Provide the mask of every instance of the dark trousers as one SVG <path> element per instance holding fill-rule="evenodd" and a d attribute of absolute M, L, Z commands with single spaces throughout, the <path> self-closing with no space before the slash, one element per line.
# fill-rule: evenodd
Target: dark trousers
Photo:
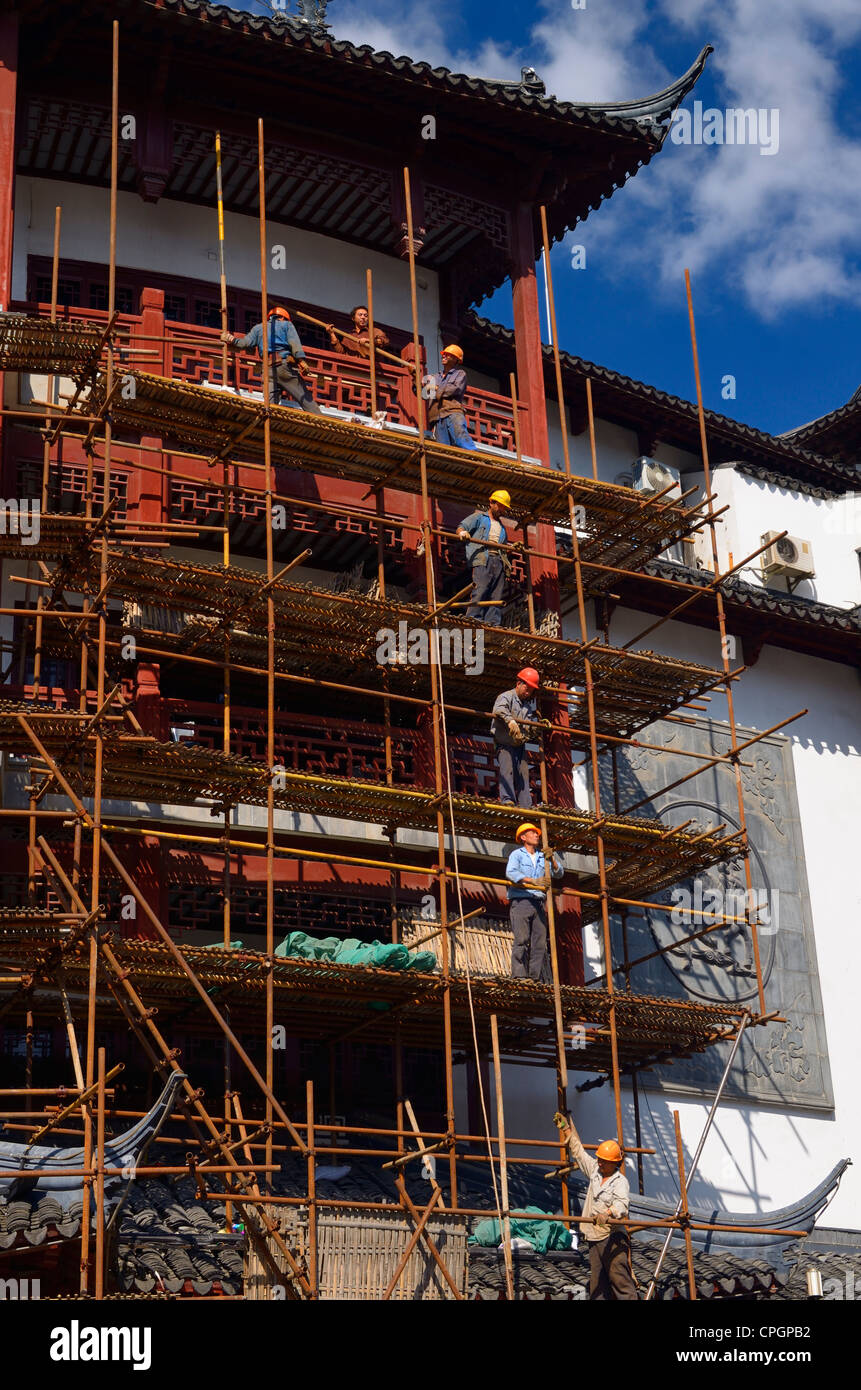
<path fill-rule="evenodd" d="M 466 612 L 466 617 L 476 619 L 490 625 L 501 625 L 501 607 L 476 607 L 483 600 L 502 600 L 505 583 L 505 574 L 502 560 L 498 554 L 488 554 L 486 564 L 474 564 L 472 570 L 472 582 L 471 605 Z"/>
<path fill-rule="evenodd" d="M 632 1274 L 630 1258 L 630 1239 L 625 1231 L 614 1231 L 605 1240 L 589 1242 L 590 1260 L 590 1284 L 589 1299 L 599 1301 L 613 1300 L 636 1301 L 639 1297 L 637 1287 Z"/>
<path fill-rule="evenodd" d="M 275 366 L 273 371 L 270 364 L 270 394 L 272 404 L 296 404 L 305 411 L 318 414 L 322 412 L 320 407 L 308 391 L 299 373 L 285 362 L 279 361 Z"/>
<path fill-rule="evenodd" d="M 539 899 L 523 898 L 510 901 L 510 922 L 513 933 L 511 975 L 515 978 L 528 978 L 540 980 L 547 947 L 547 912 L 545 902 Z"/>
<path fill-rule="evenodd" d="M 530 784 L 530 763 L 524 747 L 514 749 L 496 745 L 496 759 L 498 774 L 499 801 L 504 804 L 516 805 L 528 809 L 533 805 Z"/>

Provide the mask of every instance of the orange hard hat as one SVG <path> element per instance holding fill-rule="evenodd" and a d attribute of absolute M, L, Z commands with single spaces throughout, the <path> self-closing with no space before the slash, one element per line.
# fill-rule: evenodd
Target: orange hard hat
<path fill-rule="evenodd" d="M 525 831 L 533 831 L 540 835 L 540 830 L 535 824 L 528 822 L 520 824 L 517 828 L 515 838 L 518 842 Z"/>
<path fill-rule="evenodd" d="M 540 679 L 537 671 L 531 667 L 526 667 L 517 673 L 517 680 L 526 684 L 531 688 L 537 690 L 540 685 Z"/>
<path fill-rule="evenodd" d="M 274 316 L 283 319 L 290 320 L 290 314 L 283 306 L 277 306 L 269 310 L 267 317 L 270 318 Z"/>
<path fill-rule="evenodd" d="M 443 349 L 442 356 L 448 355 L 455 357 L 458 361 L 463 362 L 464 354 L 462 349 L 457 344 L 451 344 Z"/>
<path fill-rule="evenodd" d="M 623 1155 L 620 1147 L 615 1140 L 606 1140 L 599 1145 L 596 1151 L 596 1156 L 599 1160 L 603 1160 L 617 1163 L 622 1161 Z"/>

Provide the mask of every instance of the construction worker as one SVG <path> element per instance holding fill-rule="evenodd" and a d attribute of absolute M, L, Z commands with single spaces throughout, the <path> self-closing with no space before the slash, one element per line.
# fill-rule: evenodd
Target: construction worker
<path fill-rule="evenodd" d="M 326 325 L 330 346 L 347 354 L 369 359 L 370 353 L 369 312 L 366 305 L 355 306 L 349 313 L 353 324 L 353 333 L 339 335 L 333 324 Z M 383 331 L 375 327 L 374 334 L 375 350 L 388 349 L 389 339 Z"/>
<path fill-rule="evenodd" d="M 456 529 L 457 537 L 467 542 L 466 558 L 472 569 L 472 593 L 466 617 L 480 620 L 489 625 L 500 625 L 502 600 L 507 571 L 510 567 L 503 558 L 503 552 L 489 549 L 482 543 L 489 540 L 501 545 L 507 541 L 507 533 L 499 517 L 511 507 L 511 498 L 507 491 L 500 489 L 492 493 L 486 511 L 477 510 L 465 518 Z M 478 605 L 489 601 L 493 606 L 483 607 Z"/>
<path fill-rule="evenodd" d="M 546 899 L 552 878 L 560 878 L 565 870 L 556 852 L 550 850 L 550 867 L 548 871 L 542 849 L 540 831 L 533 823 L 525 822 L 518 826 L 515 837 L 519 846 L 510 853 L 506 869 L 510 910 L 509 918 L 513 934 L 511 973 L 513 978 L 540 980 L 546 954 L 548 929 Z"/>
<path fill-rule="evenodd" d="M 267 317 L 267 338 L 270 367 L 270 398 L 272 404 L 283 404 L 299 408 L 311 413 L 321 414 L 320 407 L 308 390 L 306 383 L 311 376 L 300 339 L 287 310 L 280 305 L 270 310 Z M 257 323 L 243 338 L 225 331 L 220 339 L 235 351 L 256 350 L 261 359 L 263 354 L 264 331 L 262 323 Z"/>
<path fill-rule="evenodd" d="M 537 671 L 530 666 L 518 672 L 515 687 L 500 694 L 494 703 L 491 728 L 494 738 L 500 803 L 529 808 L 533 805 L 530 784 L 530 767 L 525 745 L 529 736 L 521 721 L 535 722 L 537 714 L 536 697 L 540 682 Z"/>
<path fill-rule="evenodd" d="M 585 1150 L 571 1118 L 558 1113 L 553 1117 L 572 1159 L 581 1169 L 588 1182 L 580 1229 L 590 1246 L 590 1300 L 638 1300 L 637 1286 L 632 1272 L 630 1238 L 624 1227 L 611 1228 L 611 1222 L 627 1219 L 629 1211 L 630 1186 L 623 1170 L 624 1157 L 616 1140 L 606 1140 L 599 1144 L 594 1158 Z"/>
<path fill-rule="evenodd" d="M 442 372 L 423 378 L 423 393 L 428 401 L 428 423 L 433 426 L 436 440 L 441 443 L 476 451 L 477 445 L 468 432 L 464 410 L 464 397 L 467 386 L 467 378 L 462 366 L 464 356 L 463 351 L 457 344 L 451 344 L 441 352 Z"/>

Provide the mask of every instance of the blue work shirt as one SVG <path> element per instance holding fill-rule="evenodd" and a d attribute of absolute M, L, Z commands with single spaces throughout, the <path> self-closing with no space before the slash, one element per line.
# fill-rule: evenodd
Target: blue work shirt
<path fill-rule="evenodd" d="M 545 877 L 545 858 L 543 850 L 539 847 L 533 856 L 524 846 L 520 845 L 509 855 L 506 871 L 506 877 L 509 881 L 508 894 L 509 900 L 530 899 L 541 901 L 545 900 L 546 894 L 540 890 L 533 890 L 519 887 L 520 881 L 525 878 L 540 880 Z M 551 873 L 553 878 L 561 878 L 565 870 L 555 853 L 552 860 Z"/>
<path fill-rule="evenodd" d="M 499 554 L 496 550 L 490 551 L 479 543 L 488 540 L 490 533 L 491 519 L 488 513 L 475 511 L 462 521 L 459 525 L 459 529 L 465 529 L 474 540 L 466 544 L 466 558 L 468 563 L 486 563 L 488 554 Z M 507 540 L 507 533 L 502 523 L 498 522 L 500 529 L 499 543 L 504 544 Z"/>
<path fill-rule="evenodd" d="M 304 359 L 305 353 L 296 329 L 291 321 L 278 318 L 269 319 L 268 346 L 270 355 L 281 358 L 291 354 L 298 360 Z M 235 346 L 241 350 L 255 350 L 262 359 L 263 337 L 263 323 L 258 323 L 243 337 L 236 340 Z"/>

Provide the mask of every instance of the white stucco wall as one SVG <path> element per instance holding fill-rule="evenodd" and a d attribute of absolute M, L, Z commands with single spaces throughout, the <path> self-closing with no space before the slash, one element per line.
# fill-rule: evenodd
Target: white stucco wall
<path fill-rule="evenodd" d="M 366 298 L 366 268 L 372 270 L 376 318 L 411 332 L 409 273 L 406 262 L 316 233 L 302 231 L 270 220 L 267 224 L 268 244 L 285 246 L 287 270 L 267 269 L 268 291 L 271 300 L 296 298 L 345 312 Z M 218 290 L 217 241 L 217 210 L 165 199 L 155 204 L 144 203 L 136 194 L 121 192 L 118 197 L 117 265 L 210 282 Z M 54 208 L 62 206 L 61 259 L 108 262 L 109 191 L 63 182 L 19 177 L 16 187 L 13 275 L 13 298 L 25 299 L 27 256 L 52 256 Z M 259 289 L 259 227 L 256 217 L 229 213 L 225 215 L 226 272 L 229 286 L 254 291 Z M 419 326 L 433 366 L 439 342 L 438 278 L 436 272 L 421 266 L 417 275 Z"/>

